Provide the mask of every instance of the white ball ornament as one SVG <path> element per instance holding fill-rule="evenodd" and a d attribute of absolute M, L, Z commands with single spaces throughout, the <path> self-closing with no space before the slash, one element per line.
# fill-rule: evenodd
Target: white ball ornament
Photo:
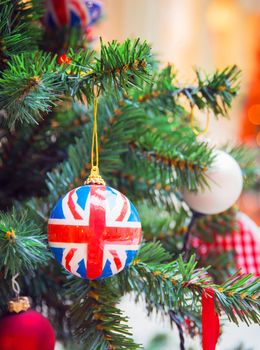
<path fill-rule="evenodd" d="M 211 166 L 206 173 L 207 180 L 209 187 L 201 188 L 196 191 L 192 191 L 184 190 L 182 193 L 184 201 L 186 202 L 191 209 L 199 213 L 206 214 L 218 214 L 228 209 L 236 202 L 240 195 L 243 187 L 243 179 L 241 170 L 236 160 L 224 151 L 216 150 L 215 153 L 215 158 Z"/>

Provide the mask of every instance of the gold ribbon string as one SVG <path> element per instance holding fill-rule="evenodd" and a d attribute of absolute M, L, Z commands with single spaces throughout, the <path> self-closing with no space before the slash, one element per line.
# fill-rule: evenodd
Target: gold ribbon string
<path fill-rule="evenodd" d="M 92 134 L 91 155 L 91 170 L 90 174 L 88 178 L 85 182 L 85 184 L 98 184 L 105 185 L 105 183 L 101 176 L 99 174 L 99 148 L 98 139 L 97 120 L 98 98 L 98 91 L 94 89 L 94 93 L 93 114 L 93 127 Z"/>
<path fill-rule="evenodd" d="M 194 122 L 194 104 L 192 107 L 191 105 L 190 120 L 191 127 L 193 131 L 196 136 L 201 135 L 202 135 L 206 134 L 209 128 L 209 121 L 210 117 L 209 115 L 209 111 L 207 111 L 206 120 L 206 124 L 204 129 L 203 130 L 199 130 L 195 127 Z"/>
<path fill-rule="evenodd" d="M 97 122 L 97 108 L 98 98 L 95 94 L 94 100 L 93 113 L 93 126 L 92 137 L 91 156 L 91 168 L 96 167 L 98 168 L 99 166 L 99 160 L 98 141 Z M 94 158 L 96 158 L 95 161 L 94 163 Z"/>

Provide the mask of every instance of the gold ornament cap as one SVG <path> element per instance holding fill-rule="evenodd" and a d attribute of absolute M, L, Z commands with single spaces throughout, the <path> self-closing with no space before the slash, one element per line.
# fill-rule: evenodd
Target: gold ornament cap
<path fill-rule="evenodd" d="M 85 180 L 84 185 L 89 185 L 93 184 L 100 185 L 105 185 L 105 181 L 103 179 L 99 174 L 99 168 L 97 166 L 93 166 L 91 170 L 90 174 L 86 181 Z"/>
<path fill-rule="evenodd" d="M 8 303 L 8 311 L 14 313 L 19 313 L 23 311 L 27 311 L 30 307 L 29 297 L 22 296 L 11 300 Z"/>

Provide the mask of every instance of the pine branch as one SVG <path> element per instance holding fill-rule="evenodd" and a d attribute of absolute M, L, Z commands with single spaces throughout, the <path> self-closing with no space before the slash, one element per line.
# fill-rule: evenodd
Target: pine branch
<path fill-rule="evenodd" d="M 239 320 L 246 323 L 248 325 L 253 322 L 259 324 L 260 320 L 260 315 L 259 311 L 260 301 L 259 297 L 260 287 L 260 279 L 253 277 L 253 274 L 243 275 L 238 272 L 229 279 L 224 283 L 218 287 L 215 287 L 215 291 L 219 308 L 223 310 L 227 316 L 229 320 L 237 324 L 239 323 Z"/>
<path fill-rule="evenodd" d="M 194 255 L 188 262 L 184 262 L 180 256 L 177 260 L 167 263 L 161 264 L 161 254 L 156 258 L 158 246 L 153 243 L 148 243 L 143 246 L 135 262 L 125 273 L 123 280 L 126 285 L 128 280 L 130 280 L 127 290 L 134 290 L 144 294 L 149 307 L 166 312 L 170 309 L 178 310 L 178 308 L 191 310 L 200 308 L 202 290 L 205 288 L 212 288 L 216 294 L 216 304 L 219 312 L 224 312 L 232 322 L 238 323 L 239 320 L 248 324 L 253 323 L 259 323 L 260 319 L 259 306 L 260 302 L 259 298 L 260 286 L 259 278 L 253 278 L 252 275 L 242 275 L 238 273 L 231 277 L 228 281 L 221 285 L 215 285 L 208 274 L 206 269 L 197 269 Z M 148 257 L 152 254 L 153 258 Z M 154 256 L 152 253 L 154 249 Z"/>
<path fill-rule="evenodd" d="M 93 86 L 96 85 L 100 93 L 106 94 L 110 95 L 114 93 L 119 94 L 120 90 L 125 89 L 129 89 L 129 87 L 136 87 L 140 86 L 140 81 L 144 80 L 148 82 L 149 67 L 147 63 L 150 56 L 150 49 L 146 42 L 141 43 L 139 39 L 138 39 L 133 42 L 128 39 L 120 45 L 116 40 L 106 44 L 101 41 L 101 47 L 100 58 L 92 52 L 91 56 L 92 60 L 86 64 L 85 60 L 82 56 L 82 51 L 79 53 L 75 53 L 71 52 L 73 62 L 71 71 L 67 71 L 73 76 L 68 76 L 68 79 L 72 96 L 76 95 L 79 99 L 84 99 L 84 95 L 90 102 L 93 98 Z"/>
<path fill-rule="evenodd" d="M 51 171 L 56 164 L 62 162 L 67 156 L 67 149 L 75 137 L 81 135 L 82 129 L 85 123 L 89 121 L 88 109 L 81 104 L 72 103 L 71 99 L 64 101 L 66 106 L 59 106 L 39 120 L 38 124 L 29 124 L 26 129 L 21 125 L 17 125 L 15 129 L 9 131 L 7 127 L 0 129 L 0 145 L 0 181 L 2 185 L 2 190 L 0 194 L 0 208 L 5 210 L 11 206 L 16 199 L 20 201 L 31 196 L 42 196 L 46 195 L 45 176 L 48 171 Z M 87 175 L 81 182 L 83 183 Z"/>
<path fill-rule="evenodd" d="M 84 347 L 90 349 L 102 350 L 125 349 L 140 349 L 140 346 L 134 343 L 131 337 L 132 336 L 127 325 L 127 319 L 118 308 L 114 306 L 118 301 L 118 295 L 113 289 L 108 281 L 94 281 L 88 282 L 74 279 L 68 284 L 69 288 L 69 293 L 74 301 L 74 303 L 71 309 L 71 322 L 74 334 L 81 343 L 84 344 Z"/>
<path fill-rule="evenodd" d="M 133 111 L 132 107 L 126 109 L 125 120 L 121 117 L 114 105 L 108 101 L 105 103 L 99 103 L 99 110 L 98 129 L 104 132 L 99 134 L 102 141 L 100 143 L 100 156 L 101 172 L 105 179 L 108 175 L 111 179 L 111 172 L 116 169 L 122 167 L 123 162 L 120 156 L 128 151 L 128 141 L 132 138 L 135 131 L 134 126 L 139 125 L 140 115 L 139 111 Z M 72 188 L 76 186 L 82 185 L 88 174 L 90 169 L 90 150 L 91 146 L 90 142 L 86 142 L 86 140 L 91 140 L 92 124 L 90 122 L 85 125 L 85 130 L 80 138 L 76 138 L 76 144 L 69 147 L 68 152 L 68 160 L 59 165 L 53 172 L 48 173 L 47 178 L 47 185 L 50 195 L 47 199 L 29 201 L 27 204 L 32 210 L 39 213 L 44 209 L 42 216 L 47 218 L 47 213 L 54 205 L 58 198 Z M 116 117 L 119 123 L 114 122 Z M 109 136 L 113 132 L 113 138 Z M 46 201 L 49 204 L 46 207 Z M 127 116 L 130 111 L 129 118 Z M 81 157 L 77 156 L 81 153 Z M 113 129 L 110 128 L 113 124 Z M 91 116 L 91 109 L 89 113 Z"/>
<path fill-rule="evenodd" d="M 80 135 L 68 151 L 68 159 L 47 175 L 48 196 L 30 199 L 27 203 L 19 202 L 14 213 L 1 214 L 0 241 L 0 268 L 7 276 L 19 272 L 23 274 L 22 283 L 24 290 L 31 294 L 37 306 L 48 308 L 50 317 L 62 323 L 58 315 L 64 316 L 65 322 L 60 328 L 67 328 L 68 304 L 72 304 L 71 314 L 73 331 L 85 348 L 100 349 L 139 349 L 131 338 L 127 320 L 115 305 L 123 294 L 134 289 L 139 295 L 145 295 L 149 311 L 154 308 L 167 314 L 171 308 L 183 315 L 199 315 L 201 306 L 201 295 L 204 288 L 212 288 L 215 292 L 218 311 L 224 311 L 232 321 L 259 322 L 259 281 L 248 276 L 235 275 L 222 285 L 215 285 L 207 273 L 208 269 L 198 268 L 193 256 L 187 263 L 181 258 L 172 261 L 173 255 L 177 255 L 189 214 L 183 207 L 177 192 L 182 186 L 192 189 L 207 185 L 205 174 L 213 159 L 212 153 L 208 146 L 197 142 L 188 121 L 188 113 L 181 104 L 181 97 L 185 97 L 190 105 L 195 105 L 201 110 L 212 110 L 216 116 L 226 115 L 233 99 L 237 95 L 239 70 L 234 66 L 208 76 L 196 71 L 197 81 L 193 86 L 180 86 L 176 81 L 176 75 L 170 66 L 152 78 L 149 74 L 150 64 L 150 48 L 145 42 L 127 40 L 121 44 L 115 42 L 104 44 L 101 40 L 101 54 L 88 50 L 70 51 L 71 64 L 58 66 L 56 58 L 36 50 L 39 30 L 33 32 L 34 20 L 39 18 L 36 0 L 27 2 L 3 0 L 0 6 L 0 36 L 0 109 L 4 110 L 8 127 L 17 128 L 17 121 L 33 125 L 47 114 L 50 119 L 45 131 L 53 135 L 49 128 L 64 128 L 64 135 L 70 128 L 70 121 L 59 123 L 50 111 L 68 96 L 87 104 L 86 113 L 92 116 L 93 88 L 95 84 L 104 98 L 99 100 L 98 123 L 100 142 L 101 174 L 118 189 L 138 199 L 146 197 L 147 208 L 144 202 L 139 202 L 145 236 L 151 239 L 162 239 L 165 249 L 158 243 L 144 244 L 134 264 L 118 275 L 106 281 L 88 282 L 69 278 L 68 290 L 60 288 L 67 277 L 55 263 L 45 268 L 49 256 L 45 249 L 44 232 L 50 210 L 59 197 L 75 186 L 81 185 L 88 174 L 92 123 L 90 117 L 80 129 Z M 209 218 L 197 224 L 207 238 L 212 230 L 218 229 L 222 220 L 228 228 L 233 226 L 232 215 L 227 213 L 217 219 Z M 18 134 L 16 148 L 23 144 L 22 140 L 34 140 L 36 133 L 24 138 L 28 129 Z M 62 159 L 67 156 L 65 150 L 73 134 L 67 134 L 67 142 L 57 144 L 57 152 L 62 150 Z M 12 293 L 5 280 L 1 292 L 1 300 Z M 238 155 L 246 167 L 250 164 L 246 155 Z M 31 210 L 21 215 L 19 211 L 26 206 Z M 33 147 L 26 155 L 35 154 Z M 31 162 L 26 159 L 25 166 L 30 166 Z M 43 269 L 34 270 L 43 264 Z M 249 178 L 254 173 L 250 169 Z M 20 157 L 24 150 L 21 146 Z"/>
<path fill-rule="evenodd" d="M 41 117 L 41 113 L 48 113 L 60 98 L 64 88 L 59 76 L 55 70 L 56 63 L 54 58 L 52 59 L 49 54 L 38 53 L 36 54 L 29 54 L 13 56 L 8 63 L 8 69 L 4 70 L 0 83 L 0 108 L 5 109 L 7 114 L 7 122 L 10 126 L 15 124 L 17 120 L 28 123 L 36 123 Z"/>
<path fill-rule="evenodd" d="M 134 168 L 136 172 L 136 176 L 150 182 L 154 180 L 162 183 L 162 187 L 167 187 L 171 186 L 180 187 L 185 186 L 191 188 L 195 188 L 206 184 L 206 179 L 203 174 L 212 161 L 212 154 L 211 150 L 206 143 L 198 143 L 192 131 L 187 128 L 170 125 L 165 117 L 158 118 L 152 115 L 146 116 L 142 109 L 137 109 L 135 103 L 126 103 L 119 101 L 119 108 L 113 111 L 112 119 L 109 112 L 110 108 L 107 98 L 99 111 L 99 117 L 109 124 L 104 126 L 104 130 L 108 131 L 100 137 L 102 143 L 101 156 L 105 162 L 108 156 L 111 162 L 111 154 L 118 155 L 117 164 L 113 163 L 111 168 L 108 161 L 104 167 L 107 171 L 108 178 L 110 170 L 113 172 L 116 168 L 123 164 L 118 160 L 121 158 L 124 164 L 124 171 L 132 173 Z M 145 124 L 145 131 L 140 127 Z M 122 145 L 119 149 L 120 140 Z"/>
<path fill-rule="evenodd" d="M 0 180 L 4 186 L 4 189 L 0 195 L 1 208 L 6 208 L 10 206 L 15 193 L 20 192 L 21 186 L 26 193 L 27 183 L 25 183 L 26 173 L 24 169 L 24 159 L 32 159 L 37 157 L 36 153 L 37 153 L 35 145 L 39 140 L 41 133 L 43 133 L 44 126 L 49 122 L 51 116 L 50 112 L 45 118 L 40 120 L 38 124 L 31 125 L 27 128 L 26 133 L 20 128 L 9 133 L 8 138 L 6 138 L 7 142 L 3 145 L 0 160 Z M 36 171 L 36 166 L 31 166 L 28 160 L 28 166 L 30 169 L 30 174 L 32 174 L 32 167 Z M 30 177 L 30 189 L 32 190 L 34 181 Z M 37 186 L 40 186 L 40 181 L 37 181 Z M 8 201 L 6 201 L 6 197 L 8 197 Z M 29 153 L 34 153 L 33 156 Z"/>
<path fill-rule="evenodd" d="M 111 185 L 117 185 L 125 191 L 123 184 L 114 176 L 115 171 L 119 171 L 123 168 L 125 172 L 134 173 L 136 177 L 143 180 L 143 191 L 139 192 L 140 187 L 136 186 L 137 182 L 132 183 L 133 195 L 152 194 L 148 197 L 154 202 L 159 195 L 153 196 L 159 189 L 163 203 L 168 203 L 169 209 L 174 207 L 173 196 L 169 196 L 169 191 L 184 185 L 194 187 L 206 185 L 206 178 L 202 175 L 212 160 L 212 153 L 206 144 L 196 142 L 193 134 L 185 137 L 185 130 L 168 135 L 169 144 L 164 142 L 159 138 L 159 129 L 156 136 L 150 135 L 147 130 L 144 135 L 142 127 L 144 122 L 149 125 L 155 122 L 153 118 L 145 117 L 142 110 L 136 109 L 133 104 L 123 104 L 113 99 L 100 99 L 98 113 L 98 126 L 100 141 L 100 169 L 103 176 Z M 85 132 L 76 141 L 75 145 L 69 147 L 68 160 L 62 164 L 53 172 L 48 174 L 47 185 L 52 196 L 48 200 L 51 208 L 60 196 L 70 189 L 82 184 L 87 176 L 90 168 L 90 143 L 85 140 L 91 140 L 92 124 L 88 122 L 85 126 Z M 93 114 L 90 108 L 88 115 Z M 157 187 L 161 182 L 162 188 Z M 191 147 L 190 140 L 194 140 Z"/>
<path fill-rule="evenodd" d="M 190 85 L 181 87 L 175 82 L 176 74 L 170 65 L 159 73 L 155 75 L 151 85 L 144 85 L 144 95 L 135 90 L 131 96 L 145 107 L 147 109 L 159 110 L 160 112 L 171 111 L 178 111 L 179 98 L 182 96 L 186 97 L 190 105 L 194 105 L 201 110 L 209 109 L 213 111 L 215 116 L 224 116 L 227 114 L 233 99 L 237 94 L 239 86 L 237 82 L 240 72 L 237 66 L 228 67 L 222 71 L 217 71 L 212 75 L 205 75 L 196 69 L 197 85 L 192 86 Z"/>
<path fill-rule="evenodd" d="M 136 206 L 141 219 L 144 238 L 147 241 L 159 241 L 165 250 L 171 254 L 171 260 L 177 258 L 179 254 L 183 253 L 183 243 L 185 235 L 187 231 L 187 226 L 190 220 L 190 214 L 187 209 L 182 207 L 180 204 L 170 208 L 167 203 L 164 207 L 162 203 L 152 204 L 147 200 L 145 201 L 137 202 Z"/>
<path fill-rule="evenodd" d="M 182 130 L 178 130 L 169 137 L 167 144 L 164 139 L 158 137 L 159 133 L 155 134 L 145 133 L 136 143 L 136 149 L 134 146 L 134 151 L 137 156 L 147 168 L 151 168 L 151 164 L 157 165 L 154 169 L 155 174 L 159 170 L 168 176 L 168 182 L 169 184 L 173 183 L 176 188 L 186 187 L 193 191 L 199 187 L 207 186 L 207 180 L 205 174 L 205 172 L 213 161 L 212 151 L 206 143 L 199 143 L 194 140 L 192 136 L 182 134 Z"/>
<path fill-rule="evenodd" d="M 115 87 L 125 86 L 125 87 L 129 86 L 138 87 L 139 84 L 136 78 L 146 81 L 149 81 L 147 77 L 147 61 L 150 56 L 150 49 L 146 42 L 141 43 L 139 39 L 133 41 L 127 39 L 124 43 L 120 44 L 114 40 L 106 45 L 105 46 L 101 39 L 101 50 L 100 59 L 97 60 L 97 64 L 93 71 L 100 75 L 99 79 L 101 87 L 107 85 L 106 81 L 113 79 Z"/>
<path fill-rule="evenodd" d="M 115 184 L 119 184 L 119 189 L 125 189 L 120 182 L 116 183 L 116 180 L 113 174 L 116 169 L 128 168 L 137 169 L 138 167 L 133 167 L 133 162 L 129 160 L 128 146 L 129 140 L 131 141 L 136 133 L 135 124 L 139 124 L 138 120 L 139 116 L 137 112 L 133 113 L 131 107 L 127 107 L 122 114 L 119 115 L 118 122 L 114 119 L 113 111 L 110 112 L 107 104 L 100 104 L 99 115 L 99 130 L 103 128 L 104 134 L 100 136 L 100 154 L 101 172 L 105 179 L 109 181 L 111 185 Z M 91 124 L 87 124 L 85 133 L 76 141 L 76 145 L 69 147 L 69 159 L 58 167 L 56 170 L 48 174 L 48 178 L 47 185 L 49 190 L 50 196 L 47 202 L 49 203 L 51 209 L 60 196 L 67 192 L 70 189 L 82 185 L 90 169 L 89 159 L 90 149 L 90 143 L 86 144 L 86 140 L 91 140 Z M 151 165 L 142 162 L 141 173 L 135 173 L 138 177 L 148 181 L 148 185 L 144 189 L 144 194 L 146 189 L 150 187 L 150 200 L 154 202 L 156 198 L 153 194 L 159 190 L 163 197 L 161 202 L 168 203 L 168 207 L 174 208 L 173 196 L 169 196 L 169 191 L 172 187 L 170 181 L 173 177 L 170 171 L 164 172 L 162 167 L 161 177 L 158 176 L 156 167 L 152 172 L 146 170 L 146 166 L 150 171 Z M 182 169 L 183 181 L 187 182 L 184 178 L 186 173 L 186 169 Z M 158 188 L 158 182 L 162 181 L 163 185 L 163 189 Z M 139 194 L 134 182 L 133 193 Z M 28 205 L 34 207 L 34 205 L 31 201 Z M 152 184 L 151 179 L 155 180 L 153 188 Z M 198 152 L 198 158 L 202 153 Z M 39 213 L 41 210 L 35 208 Z M 80 153 L 82 157 L 77 157 Z M 124 157 L 128 160 L 124 162 Z M 173 185 L 176 186 L 176 181 Z"/>
<path fill-rule="evenodd" d="M 0 5 L 0 67 L 4 66 L 10 56 L 23 52 L 28 52 L 36 49 L 36 44 L 40 36 L 40 29 L 35 25 L 35 21 L 39 19 L 41 15 L 41 8 L 38 2 L 33 0 L 31 1 L 24 2 L 20 0 L 1 0 Z"/>
<path fill-rule="evenodd" d="M 228 110 L 231 106 L 233 98 L 237 95 L 238 90 L 239 86 L 238 80 L 240 75 L 240 71 L 237 66 L 226 67 L 223 71 L 217 71 L 211 76 L 206 75 L 202 74 L 198 69 L 196 72 L 198 83 L 199 90 L 196 95 L 191 94 L 192 98 L 199 109 L 204 109 L 208 105 L 210 109 L 214 112 L 215 116 L 222 115 L 226 115 L 228 112 Z M 202 94 L 202 98 L 198 95 Z M 189 95 L 186 91 L 187 96 Z"/>
<path fill-rule="evenodd" d="M 31 273 L 41 265 L 43 265 L 47 262 L 49 255 L 46 249 L 44 238 L 41 233 L 41 229 L 36 225 L 26 213 L 21 214 L 17 211 L 14 208 L 12 212 L 4 214 L 0 214 L 0 270 L 3 270 L 5 277 L 8 275 L 14 275 L 18 273 L 24 274 Z"/>
<path fill-rule="evenodd" d="M 56 57 L 51 58 L 50 55 L 39 52 L 28 55 L 14 56 L 8 63 L 8 69 L 4 70 L 0 82 L 1 93 L 0 94 L 0 108 L 5 109 L 8 115 L 8 124 L 12 125 L 18 120 L 29 123 L 36 122 L 41 117 L 41 113 L 48 113 L 53 106 L 55 106 L 63 93 L 69 94 L 76 97 L 90 101 L 93 99 L 93 86 L 96 85 L 101 92 L 123 90 L 130 86 L 138 86 L 138 82 L 137 78 L 147 79 L 148 75 L 148 71 L 146 68 L 146 60 L 149 56 L 149 46 L 145 43 L 140 44 L 138 39 L 132 45 L 130 40 L 126 40 L 122 45 L 115 42 L 105 45 L 101 41 L 101 55 L 99 59 L 92 51 L 81 51 L 75 54 L 71 51 L 72 66 L 68 68 L 67 65 L 58 66 L 56 62 Z"/>
<path fill-rule="evenodd" d="M 167 176 L 159 175 L 161 176 L 155 175 L 155 170 L 151 167 L 140 168 L 139 162 L 136 161 L 135 163 L 131 162 L 128 167 L 121 170 L 115 170 L 111 172 L 110 176 L 107 176 L 107 178 L 112 187 L 119 188 L 130 198 L 135 199 L 135 201 L 140 200 L 144 198 L 148 199 L 149 203 L 154 205 L 160 207 L 164 208 L 170 211 L 173 211 L 179 201 L 176 198 L 177 194 L 175 185 L 170 183 Z M 144 174 L 144 169 L 145 171 L 145 177 Z"/>

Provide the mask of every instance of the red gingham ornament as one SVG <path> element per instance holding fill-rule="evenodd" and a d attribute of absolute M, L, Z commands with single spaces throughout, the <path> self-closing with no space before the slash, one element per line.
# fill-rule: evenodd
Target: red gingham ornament
<path fill-rule="evenodd" d="M 260 228 L 245 214 L 241 212 L 237 213 L 238 230 L 231 233 L 232 234 L 224 235 L 214 234 L 213 242 L 203 242 L 197 238 L 193 238 L 191 241 L 192 246 L 196 249 L 201 256 L 204 257 L 210 252 L 221 253 L 230 251 L 234 251 L 234 258 L 236 266 L 243 273 L 247 274 L 252 273 L 256 276 L 260 276 Z"/>

